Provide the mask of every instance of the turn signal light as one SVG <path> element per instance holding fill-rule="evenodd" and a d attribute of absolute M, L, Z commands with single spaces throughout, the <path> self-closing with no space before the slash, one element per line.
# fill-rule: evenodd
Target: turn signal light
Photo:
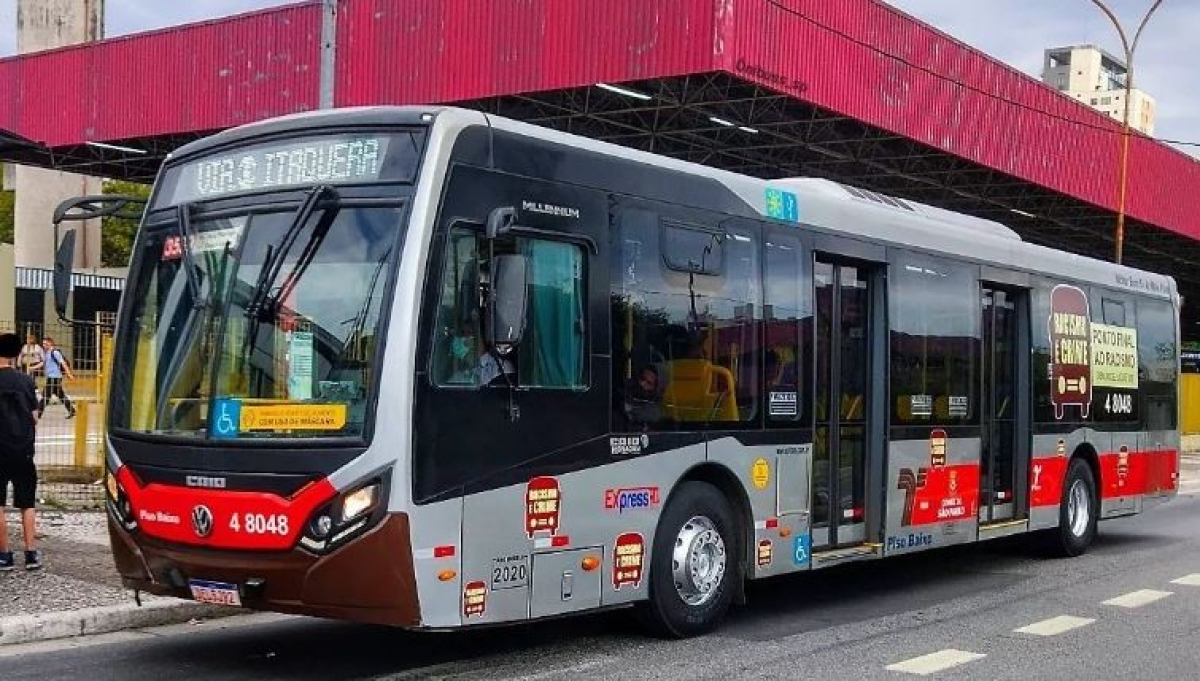
<path fill-rule="evenodd" d="M 447 582 L 454 579 L 457 575 L 456 571 L 452 570 L 444 570 L 439 573 L 437 577 L 439 581 L 443 582 Z"/>
<path fill-rule="evenodd" d="M 789 537 L 792 533 L 791 527 L 785 527 L 780 528 L 779 535 L 784 538 Z"/>
<path fill-rule="evenodd" d="M 588 556 L 583 559 L 581 563 L 581 567 L 584 571 L 588 572 L 596 570 L 600 565 L 600 559 L 593 556 Z"/>

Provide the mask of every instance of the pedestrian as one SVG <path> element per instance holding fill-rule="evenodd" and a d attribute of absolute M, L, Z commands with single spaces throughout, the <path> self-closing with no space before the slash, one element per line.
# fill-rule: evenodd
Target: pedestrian
<path fill-rule="evenodd" d="M 34 334 L 31 333 L 26 335 L 26 343 L 21 349 L 19 360 L 19 368 L 28 375 L 35 376 L 37 371 L 43 367 L 44 363 L 44 352 L 42 346 L 37 342 Z"/>
<path fill-rule="evenodd" d="M 46 377 L 46 383 L 39 408 L 38 417 L 42 417 L 51 397 L 56 395 L 68 411 L 68 419 L 75 417 L 75 409 L 62 386 L 64 376 L 69 379 L 74 380 L 74 375 L 69 364 L 60 350 L 56 348 L 52 337 L 46 335 L 42 342 L 44 353 L 44 369 Z"/>
<path fill-rule="evenodd" d="M 17 368 L 17 359 L 21 351 L 20 339 L 15 333 L 0 334 L 0 572 L 14 569 L 14 558 L 9 546 L 6 510 L 8 503 L 7 493 L 10 482 L 13 489 L 13 507 L 21 511 L 25 550 L 25 566 L 29 571 L 41 567 L 40 556 L 35 546 L 35 509 L 37 474 L 34 460 L 37 401 L 35 397 L 33 380 Z"/>

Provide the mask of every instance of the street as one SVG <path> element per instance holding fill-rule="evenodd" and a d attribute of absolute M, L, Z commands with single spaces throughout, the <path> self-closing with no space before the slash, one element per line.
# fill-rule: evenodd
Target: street
<path fill-rule="evenodd" d="M 85 674 L 92 679 L 266 679 L 555 678 L 628 679 L 631 674 L 662 679 L 729 678 L 901 678 L 955 664 L 941 676 L 974 679 L 1144 678 L 1192 678 L 1200 658 L 1200 526 L 1200 499 L 1194 491 L 1138 517 L 1102 523 L 1100 535 L 1090 554 L 1074 560 L 1043 559 L 1017 540 L 855 566 L 752 584 L 749 606 L 737 609 L 716 634 L 695 640 L 670 642 L 642 637 L 625 611 L 510 628 L 452 633 L 411 633 L 384 628 L 269 615 L 259 615 L 81 639 L 0 648 L 6 679 L 73 679 Z"/>

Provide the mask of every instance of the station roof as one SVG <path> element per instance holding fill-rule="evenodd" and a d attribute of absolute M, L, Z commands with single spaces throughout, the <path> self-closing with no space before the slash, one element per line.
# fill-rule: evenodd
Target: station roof
<path fill-rule="evenodd" d="M 308 2 L 214 21 L 0 60 L 0 128 L 41 145 L 42 153 L 0 146 L 2 158 L 93 174 L 149 181 L 169 151 L 204 134 L 263 118 L 319 108 L 322 87 L 331 88 L 335 105 L 454 103 L 596 138 L 761 177 L 820 176 L 1004 223 L 1031 241 L 1108 260 L 1113 257 L 1121 127 L 1099 112 L 878 0 L 340 0 L 333 30 L 321 2 Z M 1200 161 L 1135 132 L 1130 145 L 1126 264 L 1174 275 L 1189 299 L 1200 297 Z M 323 52 L 322 28 L 337 39 L 334 53 Z M 1186 335 L 1197 336 L 1200 317 L 1190 310 Z"/>

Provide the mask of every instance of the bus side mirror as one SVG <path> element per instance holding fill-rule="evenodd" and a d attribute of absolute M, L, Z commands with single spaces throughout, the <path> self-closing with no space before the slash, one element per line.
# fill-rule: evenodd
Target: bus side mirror
<path fill-rule="evenodd" d="M 488 215 L 486 226 L 486 237 L 490 240 L 494 240 L 507 234 L 516 223 L 517 217 L 517 213 L 516 209 L 510 206 L 494 208 Z"/>
<path fill-rule="evenodd" d="M 523 337 L 526 321 L 528 263 L 524 255 L 497 255 L 491 263 L 491 278 L 489 320 L 486 339 L 492 347 L 519 345 Z"/>
<path fill-rule="evenodd" d="M 65 318 L 72 275 L 76 236 L 76 230 L 72 229 L 66 232 L 56 254 L 53 276 L 55 307 L 60 318 Z"/>

